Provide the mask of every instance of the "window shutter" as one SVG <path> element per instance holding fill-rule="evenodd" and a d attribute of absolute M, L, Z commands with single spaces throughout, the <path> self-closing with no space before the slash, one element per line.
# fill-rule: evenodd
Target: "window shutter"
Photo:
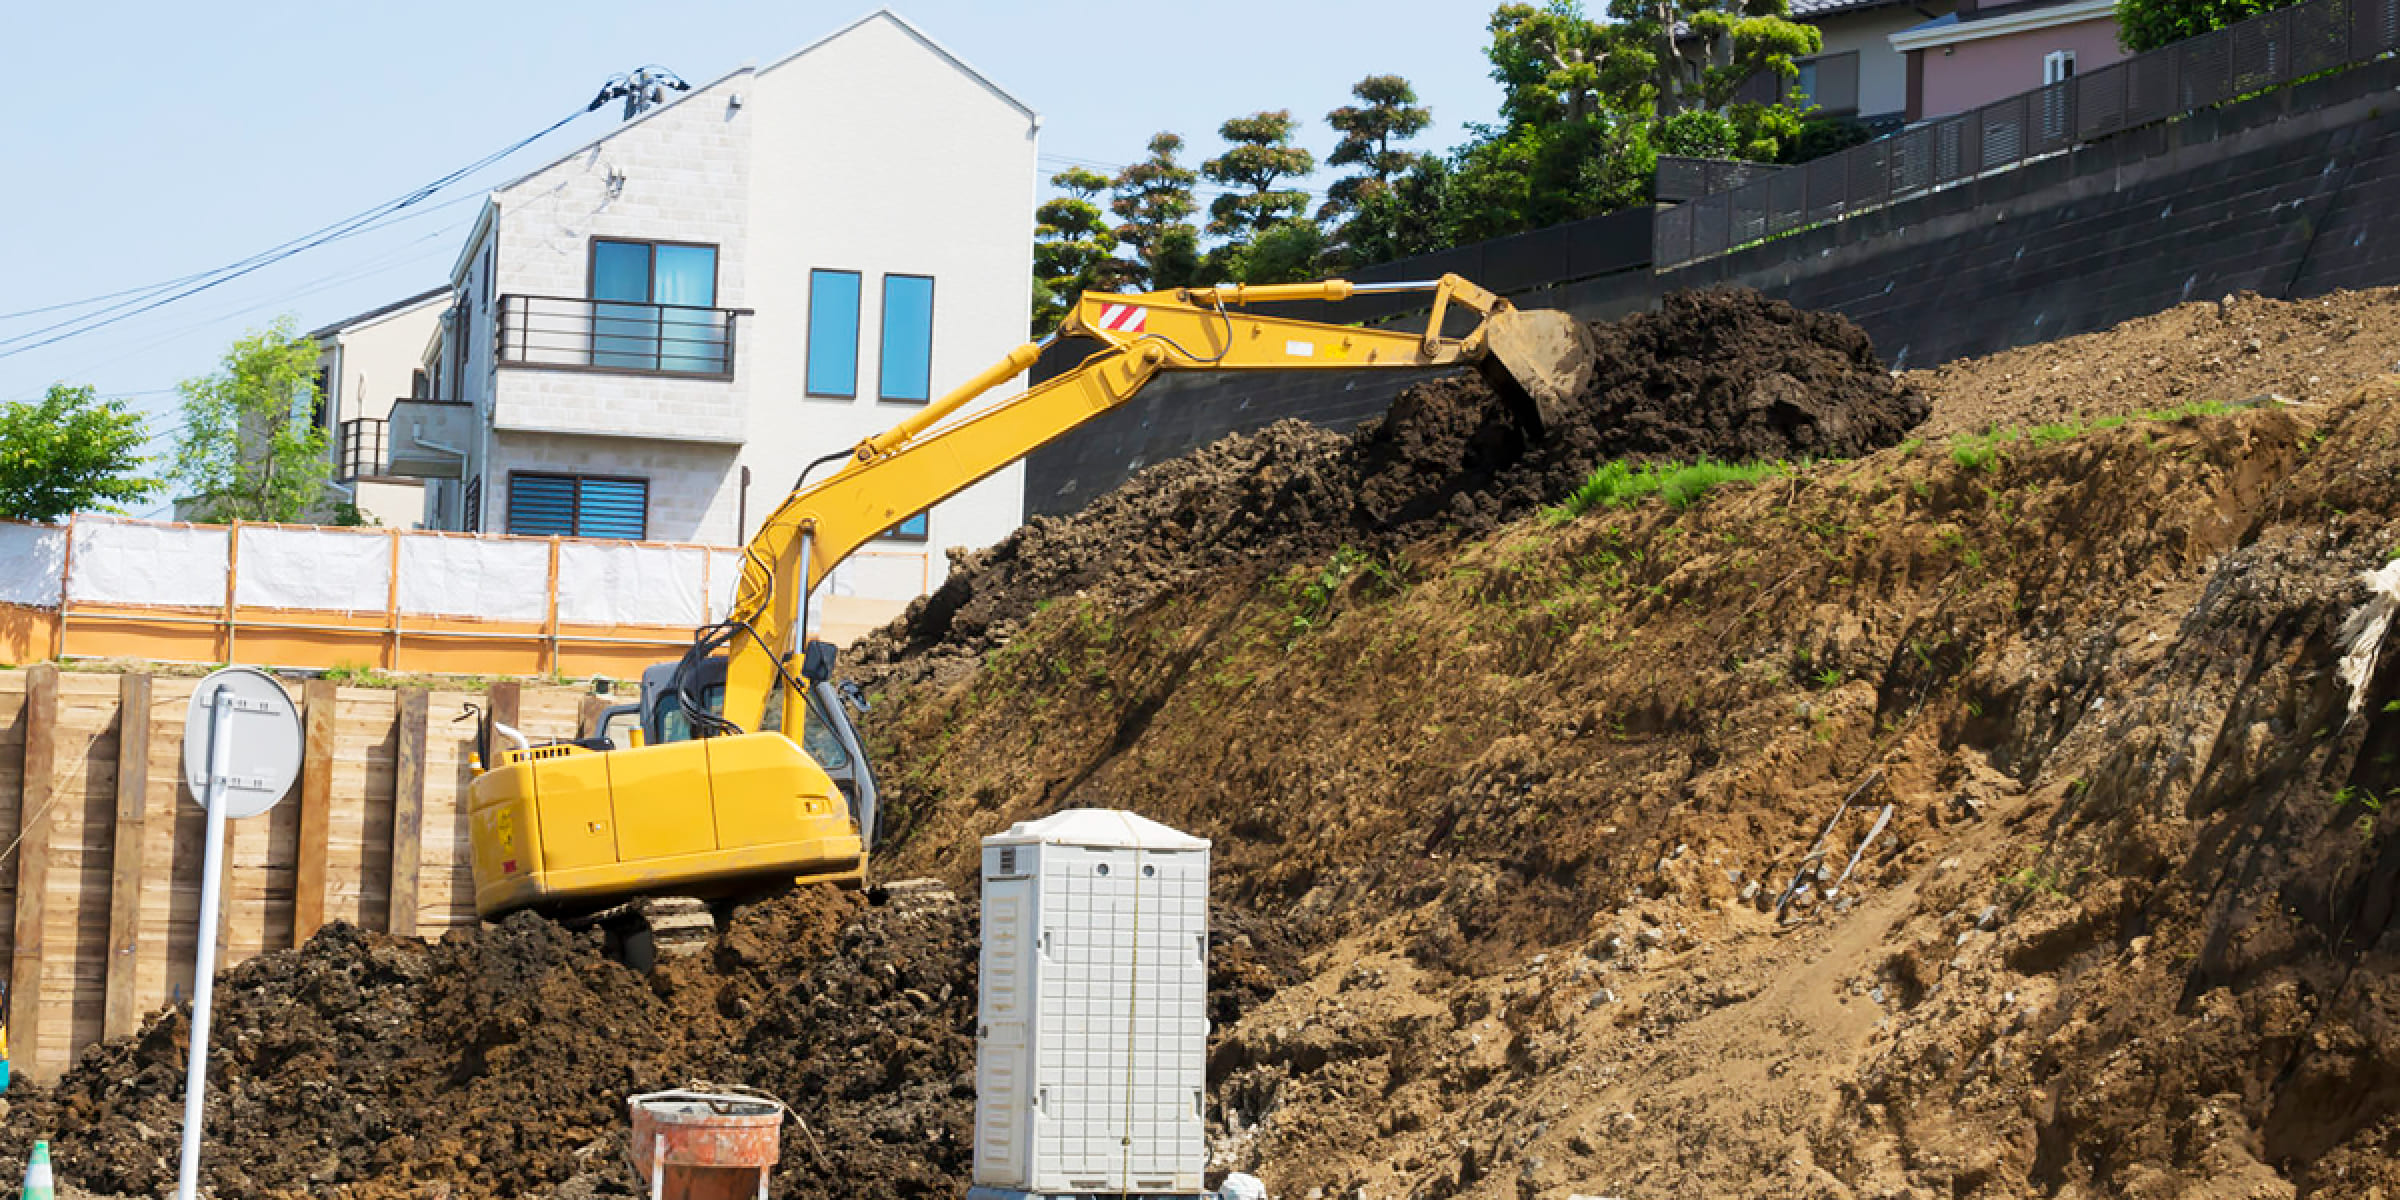
<path fill-rule="evenodd" d="M 507 533 L 521 536 L 570 535 L 574 534 L 575 480 L 567 476 L 517 474 L 510 479 Z"/>
<path fill-rule="evenodd" d="M 579 481 L 579 501 L 575 533 L 579 536 L 639 540 L 644 537 L 646 530 L 646 483 L 638 480 L 606 480 L 587 479 Z"/>

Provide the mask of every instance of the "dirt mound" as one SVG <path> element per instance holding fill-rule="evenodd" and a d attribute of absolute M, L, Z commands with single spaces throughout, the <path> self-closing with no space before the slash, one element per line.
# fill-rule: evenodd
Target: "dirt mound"
<path fill-rule="evenodd" d="M 1084 592 L 1135 605 L 1180 580 L 1235 563 L 1289 564 L 1346 545 L 1379 550 L 1444 526 L 1473 533 L 1557 499 L 1610 459 L 1851 457 L 1896 442 L 1927 413 L 1924 399 L 1893 381 L 1864 333 L 1839 315 L 1802 311 L 1745 289 L 1714 289 L 1671 295 L 1660 310 L 1590 327 L 1597 367 L 1567 420 L 1531 439 L 1501 397 L 1479 379 L 1463 376 L 1432 381 L 1404 392 L 1386 415 L 1343 439 L 1294 421 L 1229 439 L 1144 472 L 1074 516 L 1036 520 L 998 544 L 956 563 L 946 582 L 889 628 L 861 641 L 851 656 L 860 665 L 908 663 L 920 672 L 938 658 L 978 652 L 1006 639 L 1043 602 Z"/>
<path fill-rule="evenodd" d="M 2031 425 L 2174 408 L 2193 403 L 2235 404 L 2276 395 L 2302 404 L 2336 401 L 2365 378 L 2400 369 L 2400 288 L 2382 288 L 2287 303 L 2248 294 L 2183 305 L 2106 330 L 1903 374 L 1903 381 L 1933 398 L 1936 409 L 1918 434 L 1933 437 L 1982 432 L 1993 426 Z"/>
<path fill-rule="evenodd" d="M 775 1194 L 802 1197 L 948 1196 L 962 1192 L 971 1150 L 976 909 L 946 893 L 904 897 L 807 889 L 739 909 L 706 953 L 641 976 L 601 957 L 598 939 L 526 914 L 430 945 L 331 925 L 298 950 L 249 960 L 219 981 L 204 1185 L 221 1196 L 382 1198 L 634 1194 L 622 1164 L 627 1095 L 703 1081 L 749 1085 L 789 1101 L 804 1125 L 787 1123 Z M 155 1016 L 136 1037 L 93 1047 L 53 1091 L 12 1094 L 9 1128 L 50 1134 L 61 1177 L 96 1192 L 151 1196 L 173 1189 L 189 1016 L 181 1007 Z M 1269 935 L 1247 936 L 1238 918 L 1219 929 L 1211 1015 L 1229 1024 L 1292 977 L 1286 950 Z M 21 1171 L 24 1145 L 0 1146 L 0 1174 Z"/>

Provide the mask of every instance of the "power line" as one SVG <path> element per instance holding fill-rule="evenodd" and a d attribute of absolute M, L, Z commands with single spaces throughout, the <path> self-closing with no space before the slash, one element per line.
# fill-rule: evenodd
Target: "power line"
<path fill-rule="evenodd" d="M 213 313 L 201 319 L 140 342 L 113 350 L 106 358 L 121 358 L 172 342 L 226 320 L 276 306 L 347 283 L 417 264 L 444 251 L 408 253 L 418 246 L 447 237 L 463 227 L 463 223 L 448 225 L 366 260 L 339 268 L 260 302 L 248 303 Z M 143 393 L 111 393 L 115 395 L 172 393 L 178 389 L 167 388 Z M 89 367 L 61 372 L 71 378 Z M 31 391 L 20 398 L 28 399 L 40 393 Z M 414 215 L 424 215 L 435 210 L 429 209 Z"/>
<path fill-rule="evenodd" d="M 585 110 L 572 113 L 531 135 L 396 198 L 338 222 L 215 270 L 153 287 L 105 309 L 0 340 L 0 359 L 15 356 L 119 323 L 247 275 L 327 243 L 365 231 L 373 222 L 416 204 L 465 177 L 495 163 L 582 116 Z M 28 341 L 54 331 L 55 336 Z"/>

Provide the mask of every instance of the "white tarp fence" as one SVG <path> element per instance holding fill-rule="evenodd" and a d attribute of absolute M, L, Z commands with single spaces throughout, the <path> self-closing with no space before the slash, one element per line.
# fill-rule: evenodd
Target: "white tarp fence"
<path fill-rule="evenodd" d="M 744 568 L 744 554 L 739 551 L 714 550 L 710 552 L 710 571 L 708 587 L 709 621 L 722 620 L 732 612 Z"/>
<path fill-rule="evenodd" d="M 229 538 L 226 528 L 161 525 L 79 517 L 72 523 L 73 539 L 66 589 L 68 600 L 85 603 L 222 608 L 226 600 Z"/>
<path fill-rule="evenodd" d="M 324 529 L 243 526 L 239 529 L 235 577 L 235 601 L 242 606 L 363 612 L 384 612 L 390 604 L 391 534 Z"/>
<path fill-rule="evenodd" d="M 0 524 L 0 602 L 46 608 L 57 608 L 62 593 L 68 532 L 66 528 L 15 524 Z"/>
<path fill-rule="evenodd" d="M 697 547 L 599 543 L 562 543 L 559 552 L 558 588 L 559 620 L 574 624 L 698 626 L 706 620 L 705 576 L 710 551 Z"/>
<path fill-rule="evenodd" d="M 399 608 L 405 614 L 480 618 L 499 621 L 540 622 L 548 618 L 549 548 L 545 543 L 462 536 L 403 536 L 400 559 Z"/>
<path fill-rule="evenodd" d="M 64 600 L 81 604 L 224 609 L 229 573 L 239 607 L 359 613 L 387 612 L 395 601 L 400 613 L 540 624 L 551 617 L 551 545 L 548 541 L 477 535 L 259 525 L 239 527 L 238 555 L 230 528 L 80 516 L 64 527 L 0 522 L 0 603 L 55 609 Z M 742 551 L 693 545 L 563 540 L 557 544 L 556 613 L 562 625 L 690 627 L 725 618 L 734 605 L 745 562 Z M 843 563 L 819 594 L 906 602 L 929 585 L 926 555 L 868 550 Z M 398 579 L 392 578 L 396 539 Z"/>

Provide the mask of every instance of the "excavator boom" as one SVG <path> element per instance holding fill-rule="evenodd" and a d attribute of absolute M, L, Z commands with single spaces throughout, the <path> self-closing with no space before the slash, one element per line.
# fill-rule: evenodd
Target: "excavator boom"
<path fill-rule="evenodd" d="M 1056 336 L 1089 339 L 1099 347 L 1075 369 L 994 403 L 974 404 L 1033 365 L 1048 343 L 1027 343 L 910 418 L 858 444 L 826 479 L 798 485 L 751 538 L 732 615 L 701 631 L 668 689 L 696 737 L 619 748 L 602 737 L 509 751 L 474 783 L 471 805 L 478 910 L 487 918 L 518 908 L 591 909 L 651 894 L 720 894 L 761 878 L 859 879 L 872 835 L 872 797 L 842 792 L 804 746 L 812 718 L 846 731 L 829 683 L 832 654 L 807 639 L 808 597 L 860 545 L 1129 399 L 1163 372 L 1478 366 L 1536 427 L 1552 419 L 1590 370 L 1584 328 L 1561 313 L 1517 313 L 1506 301 L 1457 276 L 1421 283 L 1360 285 L 1341 280 L 1260 286 L 1230 284 L 1145 294 L 1087 294 L 1078 299 Z M 1428 321 L 1419 331 L 1334 325 L 1248 311 L 1254 304 L 1344 300 L 1356 295 L 1400 291 L 1431 293 Z M 721 695 L 692 682 L 709 662 L 723 664 Z M 1460 313 L 1473 318 L 1465 333 L 1450 337 L 1444 326 Z"/>

